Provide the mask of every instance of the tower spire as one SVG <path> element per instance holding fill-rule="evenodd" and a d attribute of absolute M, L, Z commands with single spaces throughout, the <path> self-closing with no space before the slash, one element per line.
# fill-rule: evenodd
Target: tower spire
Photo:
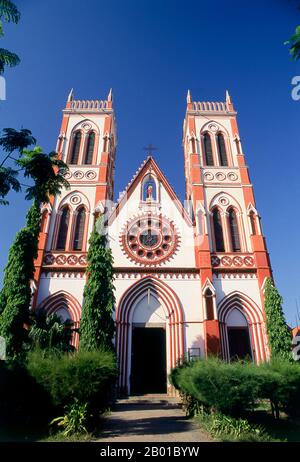
<path fill-rule="evenodd" d="M 69 93 L 67 100 L 67 102 L 69 102 L 73 101 L 74 96 L 74 92 L 73 87 Z"/>
<path fill-rule="evenodd" d="M 190 90 L 188 89 L 187 95 L 186 99 L 188 104 L 191 103 L 192 103 L 192 96 Z"/>
<path fill-rule="evenodd" d="M 232 104 L 231 98 L 229 93 L 227 89 L 226 92 L 226 103 L 231 104 Z"/>
<path fill-rule="evenodd" d="M 112 88 L 110 88 L 110 90 L 108 94 L 107 100 L 109 101 L 107 102 L 112 102 L 113 100 L 113 95 Z"/>

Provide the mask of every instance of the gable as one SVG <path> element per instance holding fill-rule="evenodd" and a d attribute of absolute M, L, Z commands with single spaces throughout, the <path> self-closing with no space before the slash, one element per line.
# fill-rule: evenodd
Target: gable
<path fill-rule="evenodd" d="M 169 197 L 177 208 L 179 212 L 189 225 L 192 226 L 192 222 L 189 216 L 178 197 L 163 173 L 155 161 L 152 156 L 149 156 L 142 164 L 122 194 L 111 214 L 108 221 L 109 225 L 113 222 L 120 212 L 120 211 L 128 201 L 133 193 L 138 189 L 139 189 L 138 193 L 140 194 L 141 184 L 144 178 L 149 174 L 154 176 L 157 180 L 159 184 L 167 193 Z"/>
<path fill-rule="evenodd" d="M 163 265 L 185 267 L 195 267 L 194 244 L 194 226 L 189 216 L 164 175 L 152 157 L 149 157 L 136 173 L 110 215 L 108 220 L 110 244 L 115 260 L 115 266 L 144 266 L 155 267 Z"/>

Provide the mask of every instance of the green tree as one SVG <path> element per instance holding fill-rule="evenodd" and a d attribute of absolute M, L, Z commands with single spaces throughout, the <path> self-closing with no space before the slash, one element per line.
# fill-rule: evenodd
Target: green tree
<path fill-rule="evenodd" d="M 18 162 L 25 148 L 36 143 L 35 139 L 32 135 L 31 131 L 27 129 L 21 129 L 20 131 L 10 128 L 4 128 L 2 136 L 0 138 L 0 145 L 5 153 L 5 155 L 0 165 L 0 205 L 7 205 L 8 201 L 5 198 L 11 189 L 17 192 L 21 191 L 21 185 L 17 177 L 19 173 L 20 168 L 17 169 L 10 166 L 7 167 L 3 165 L 8 161 L 13 161 L 19 168 Z M 14 151 L 17 151 L 18 158 L 11 157 Z"/>
<path fill-rule="evenodd" d="M 35 147 L 33 151 L 27 150 L 23 150 L 22 156 L 17 163 L 23 170 L 24 176 L 33 180 L 35 185 L 26 187 L 26 193 L 25 198 L 29 200 L 33 199 L 38 202 L 49 202 L 50 196 L 55 196 L 60 193 L 61 189 L 64 188 L 69 189 L 69 182 L 64 178 L 64 174 L 68 171 L 68 166 L 63 161 L 58 158 L 58 154 L 55 152 L 51 152 L 48 154 L 43 153 L 41 147 Z"/>
<path fill-rule="evenodd" d="M 37 255 L 38 236 L 40 225 L 40 206 L 35 202 L 27 214 L 26 226 L 16 234 L 15 240 L 10 249 L 8 259 L 7 265 L 5 269 L 3 287 L 0 294 L 0 335 L 6 339 L 6 350 L 8 357 L 15 359 L 22 353 L 23 346 L 27 339 L 28 333 L 26 326 L 29 320 L 29 310 L 31 299 L 31 291 L 30 282 L 33 278 L 34 274 L 34 259 Z"/>
<path fill-rule="evenodd" d="M 101 348 L 112 348 L 112 343 L 114 332 L 114 327 L 113 314 L 115 302 L 113 280 L 114 276 L 113 265 L 113 259 L 111 251 L 108 247 L 106 234 L 104 234 L 103 219 L 99 218 L 96 223 L 90 238 L 89 243 L 87 274 L 87 281 L 85 287 L 80 330 L 79 349 L 89 351 Z"/>
<path fill-rule="evenodd" d="M 23 158 L 19 161 L 24 169 L 24 174 L 34 179 L 34 186 L 27 187 L 27 199 L 34 199 L 33 204 L 27 215 L 26 226 L 18 232 L 9 252 L 8 262 L 5 270 L 3 287 L 0 294 L 0 335 L 6 339 L 7 353 L 9 357 L 15 358 L 23 353 L 23 345 L 28 339 L 28 328 L 31 297 L 30 283 L 34 275 L 34 261 L 37 256 L 38 240 L 40 228 L 40 202 L 49 202 L 51 194 L 60 193 L 61 188 L 70 186 L 63 176 L 68 166 L 58 159 L 56 153 L 44 154 L 40 148 L 36 148 L 32 151 L 26 151 Z"/>
<path fill-rule="evenodd" d="M 289 45 L 289 51 L 292 59 L 297 61 L 300 57 L 300 26 L 297 26 L 295 30 L 295 33 L 290 37 L 288 41 L 285 42 L 286 45 Z"/>
<path fill-rule="evenodd" d="M 21 170 L 24 177 L 33 180 L 33 186 L 28 185 L 25 190 L 26 193 L 25 198 L 29 200 L 33 199 L 39 202 L 49 202 L 49 196 L 54 196 L 59 193 L 62 187 L 68 187 L 68 183 L 65 179 L 63 175 L 68 169 L 67 165 L 59 159 L 57 152 L 50 152 L 49 154 L 43 153 L 41 147 L 36 147 L 32 150 L 24 149 L 37 142 L 32 135 L 30 130 L 26 129 L 17 130 L 10 128 L 3 129 L 4 134 L 0 139 L 0 145 L 7 154 L 0 165 L 0 204 L 8 204 L 5 198 L 11 188 L 17 192 L 21 190 L 21 185 L 17 177 Z M 8 167 L 4 167 L 4 163 L 8 160 L 13 160 L 18 170 Z M 18 158 L 12 157 L 12 153 L 17 150 Z"/>
<path fill-rule="evenodd" d="M 284 313 L 282 307 L 283 300 L 273 282 L 269 277 L 266 283 L 265 293 L 264 291 L 265 301 L 266 325 L 272 359 L 279 358 L 288 359 L 292 359 L 292 340 L 290 331 L 286 323 Z"/>
<path fill-rule="evenodd" d="M 0 37 L 3 37 L 4 33 L 3 32 L 3 21 L 8 22 L 18 23 L 20 18 L 20 13 L 17 8 L 15 4 L 9 0 L 0 0 Z M 13 67 L 20 63 L 20 59 L 16 54 L 11 52 L 6 49 L 0 48 L 0 74 L 3 74 L 5 66 Z"/>

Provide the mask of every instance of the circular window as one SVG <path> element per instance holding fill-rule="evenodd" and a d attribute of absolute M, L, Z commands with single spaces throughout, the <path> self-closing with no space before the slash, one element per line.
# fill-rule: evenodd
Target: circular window
<path fill-rule="evenodd" d="M 154 216 L 143 216 L 130 221 L 126 226 L 121 235 L 121 244 L 124 250 L 130 258 L 139 263 L 143 263 L 147 265 L 155 265 L 168 259 L 174 252 L 178 245 L 178 235 L 175 231 L 174 226 L 170 221 L 165 218 Z"/>

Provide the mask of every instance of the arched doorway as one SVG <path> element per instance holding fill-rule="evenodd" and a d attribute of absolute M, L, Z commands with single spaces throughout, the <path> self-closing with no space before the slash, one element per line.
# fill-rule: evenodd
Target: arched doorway
<path fill-rule="evenodd" d="M 229 352 L 230 360 L 239 359 L 252 359 L 252 353 L 250 337 L 249 332 L 249 328 L 247 320 L 240 310 L 234 307 L 229 313 L 226 319 L 227 332 Z"/>
<path fill-rule="evenodd" d="M 144 295 L 132 308 L 133 312 L 132 318 L 131 343 L 130 394 L 166 393 L 167 389 L 167 367 L 166 362 L 167 340 L 166 324 L 168 313 L 157 296 L 149 288 Z"/>
<path fill-rule="evenodd" d="M 167 375 L 179 360 L 183 359 L 184 353 L 184 340 L 182 311 L 178 297 L 168 285 L 156 278 L 148 276 L 140 280 L 126 291 L 122 297 L 117 308 L 116 317 L 116 344 L 119 366 L 119 391 L 124 394 L 141 393 L 155 393 L 167 391 Z"/>
<path fill-rule="evenodd" d="M 218 305 L 217 309 L 220 328 L 221 346 L 223 359 L 229 360 L 233 357 L 242 357 L 249 356 L 257 363 L 268 360 L 268 352 L 264 324 L 263 314 L 261 310 L 249 296 L 237 291 L 225 296 Z"/>

